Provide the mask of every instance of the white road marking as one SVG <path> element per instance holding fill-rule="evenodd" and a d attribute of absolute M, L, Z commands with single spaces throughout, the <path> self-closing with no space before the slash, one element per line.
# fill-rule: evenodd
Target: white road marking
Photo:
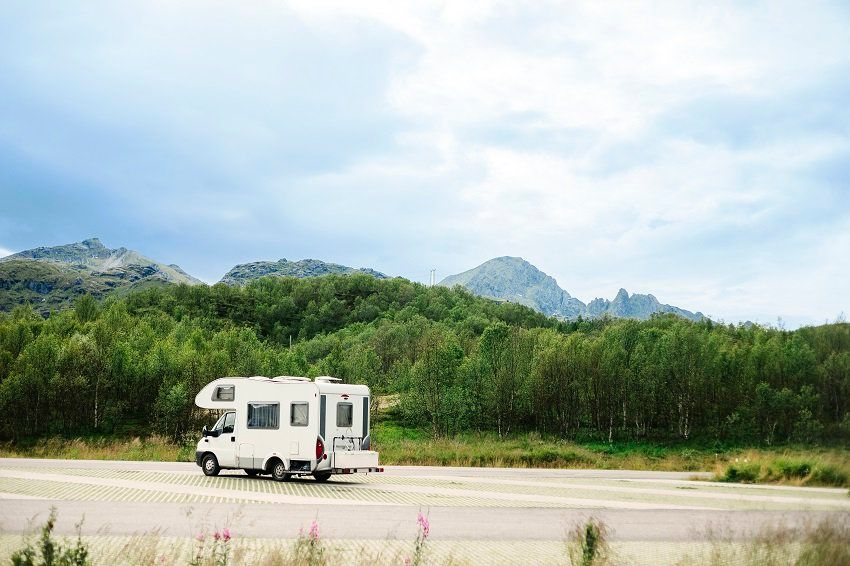
<path fill-rule="evenodd" d="M 46 500 L 47 498 L 35 496 L 14 493 L 0 492 L 0 500 Z"/>
<path fill-rule="evenodd" d="M 187 495 L 231 498 L 270 503 L 281 503 L 301 505 L 393 505 L 393 503 L 379 503 L 367 501 L 359 501 L 280 494 L 271 494 L 252 491 L 246 492 L 231 490 L 223 490 L 217 487 L 186 486 L 178 484 L 116 479 L 107 478 L 45 473 L 4 469 L 0 469 L 0 477 L 21 479 L 50 481 L 95 486 L 106 486 L 160 492 L 178 493 Z"/>
<path fill-rule="evenodd" d="M 740 493 L 723 493 L 692 490 L 685 492 L 674 489 L 663 489 L 592 484 L 566 483 L 554 485 L 531 481 L 490 478 L 476 478 L 473 482 L 482 484 L 553 488 L 561 490 L 566 489 L 580 489 L 594 491 L 604 491 L 617 493 L 644 494 L 681 498 L 718 499 L 724 500 L 806 505 L 811 504 L 835 506 L 850 509 L 850 498 L 844 497 L 846 493 L 842 490 L 836 490 L 844 499 L 812 498 L 765 495 L 756 495 Z M 419 476 L 424 478 L 451 481 L 457 481 L 455 476 Z M 670 507 L 674 508 L 687 508 L 685 507 Z M 707 486 L 703 482 L 702 487 Z"/>

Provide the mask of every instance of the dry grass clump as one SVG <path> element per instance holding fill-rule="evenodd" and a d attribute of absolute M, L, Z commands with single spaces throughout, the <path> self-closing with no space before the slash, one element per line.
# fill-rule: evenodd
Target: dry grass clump
<path fill-rule="evenodd" d="M 833 566 L 850 564 L 850 515 L 841 515 L 823 519 L 816 523 L 799 528 L 793 528 L 780 524 L 765 527 L 761 529 L 751 538 L 740 540 L 740 533 L 735 533 L 728 529 L 709 528 L 706 533 L 709 544 L 708 555 L 688 556 L 678 563 L 682 565 L 698 565 L 724 566 L 730 564 L 745 566 Z"/>
<path fill-rule="evenodd" d="M 567 555 L 572 566 L 601 566 L 614 563 L 614 557 L 608 541 L 609 535 L 609 529 L 602 521 L 590 517 L 586 522 L 577 524 L 568 532 L 567 543 Z"/>

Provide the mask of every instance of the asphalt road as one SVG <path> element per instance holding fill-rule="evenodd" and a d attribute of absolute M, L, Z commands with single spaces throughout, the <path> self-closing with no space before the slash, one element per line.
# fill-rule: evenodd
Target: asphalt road
<path fill-rule="evenodd" d="M 413 539 L 418 511 L 429 513 L 432 539 L 490 541 L 562 541 L 568 529 L 592 516 L 605 522 L 616 541 L 703 541 L 710 526 L 726 528 L 744 538 L 766 525 L 802 525 L 818 517 L 848 516 L 850 501 L 844 489 L 730 485 L 695 480 L 694 473 L 580 470 L 542 470 L 388 466 L 383 474 L 337 476 L 325 485 L 308 478 L 279 484 L 266 477 L 252 478 L 235 471 L 207 479 L 194 464 L 181 463 L 0 459 L 0 527 L 6 534 L 25 531 L 34 517 L 43 518 L 52 505 L 58 509 L 57 532 L 69 534 L 84 516 L 83 533 L 91 535 L 129 535 L 155 531 L 172 536 L 191 536 L 199 522 L 209 525 L 237 525 L 241 536 L 290 538 L 316 518 L 322 526 L 324 536 L 342 539 Z"/>

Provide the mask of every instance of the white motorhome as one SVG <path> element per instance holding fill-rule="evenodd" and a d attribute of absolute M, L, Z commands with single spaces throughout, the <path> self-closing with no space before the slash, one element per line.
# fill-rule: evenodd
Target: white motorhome
<path fill-rule="evenodd" d="M 325 482 L 334 474 L 347 474 L 359 472 L 382 472 L 383 468 L 378 467 L 378 453 L 370 450 L 370 391 L 366 385 L 342 384 L 339 379 L 327 376 L 318 377 L 313 381 L 303 377 L 282 376 L 273 378 L 261 377 L 229 377 L 217 379 L 208 384 L 196 395 L 195 404 L 200 408 L 224 411 L 211 431 L 205 426 L 196 450 L 196 462 L 207 476 L 217 475 L 221 469 L 243 469 L 248 475 L 269 474 L 276 480 L 285 481 L 296 475 L 312 475 L 317 481 Z"/>

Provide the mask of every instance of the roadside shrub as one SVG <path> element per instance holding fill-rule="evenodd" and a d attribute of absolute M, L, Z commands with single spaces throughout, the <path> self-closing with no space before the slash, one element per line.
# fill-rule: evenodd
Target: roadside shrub
<path fill-rule="evenodd" d="M 740 463 L 730 464 L 726 469 L 720 481 L 740 483 L 751 483 L 756 482 L 761 474 L 761 465 L 758 463 Z"/>
<path fill-rule="evenodd" d="M 548 449 L 536 450 L 538 451 L 533 450 L 529 452 L 520 455 L 520 459 L 524 464 L 532 466 L 536 464 L 551 464 L 561 460 L 561 455 L 553 449 Z"/>
<path fill-rule="evenodd" d="M 687 448 L 681 451 L 680 455 L 681 459 L 687 462 L 691 462 L 697 460 L 699 456 L 698 450 Z"/>
<path fill-rule="evenodd" d="M 850 484 L 850 479 L 847 472 L 838 468 L 838 467 L 826 464 L 817 464 L 812 470 L 811 475 L 808 481 L 811 483 L 816 483 L 822 485 L 835 486 L 842 487 Z"/>
<path fill-rule="evenodd" d="M 811 474 L 813 466 L 808 460 L 792 460 L 778 459 L 771 464 L 767 470 L 765 479 L 769 481 L 794 480 L 801 480 L 806 478 Z"/>
<path fill-rule="evenodd" d="M 88 546 L 81 540 L 81 533 L 82 521 L 76 525 L 77 539 L 73 546 L 66 546 L 54 539 L 53 534 L 56 518 L 56 507 L 51 507 L 47 521 L 42 527 L 37 546 L 34 546 L 32 540 L 26 540 L 24 547 L 14 552 L 11 557 L 11 563 L 15 566 L 66 566 L 85 566 L 90 564 Z"/>

